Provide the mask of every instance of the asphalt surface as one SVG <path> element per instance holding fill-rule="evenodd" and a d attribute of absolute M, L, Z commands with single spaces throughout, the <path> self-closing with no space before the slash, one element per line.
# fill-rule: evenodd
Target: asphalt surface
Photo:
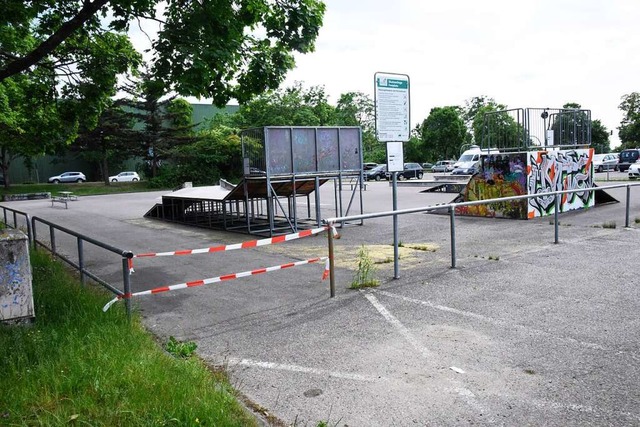
<path fill-rule="evenodd" d="M 375 219 L 341 229 L 342 238 L 336 241 L 336 298 L 329 298 L 329 283 L 321 280 L 323 265 L 314 264 L 198 287 L 136 298 L 147 328 L 163 340 L 170 336 L 198 343 L 198 354 L 210 364 L 226 366 L 236 389 L 287 425 L 314 426 L 321 421 L 338 426 L 543 425 L 547 426 L 640 425 L 640 273 L 640 186 L 631 190 L 631 228 L 624 228 L 625 189 L 609 191 L 621 202 L 560 215 L 560 244 L 554 244 L 554 227 L 548 218 L 523 221 L 458 217 L 456 233 L 457 268 L 451 269 L 449 217 L 435 214 L 413 214 L 400 217 L 400 278 L 393 279 L 393 264 L 388 261 L 393 240 L 391 218 Z M 65 209 L 44 200 L 2 203 L 6 206 L 41 217 L 134 253 L 158 252 L 207 247 L 254 239 L 248 235 L 186 227 L 142 218 L 162 192 L 83 197 Z M 136 259 L 132 280 L 133 292 L 327 255 L 326 234 L 283 244 L 211 254 Z M 372 252 L 381 286 L 367 290 L 349 290 L 357 251 L 363 244 Z M 121 258 L 86 244 L 88 267 L 102 278 L 121 284 Z M 399 208 L 424 206 L 451 201 L 453 194 L 427 194 L 414 187 L 400 187 Z M 371 182 L 364 194 L 365 212 L 391 210 L 391 190 L 387 182 Z M 322 188 L 323 216 L 334 216 L 332 188 Z M 57 235 L 57 246 L 74 258 L 76 241 Z M 39 236 L 49 236 L 45 229 L 38 228 Z"/>

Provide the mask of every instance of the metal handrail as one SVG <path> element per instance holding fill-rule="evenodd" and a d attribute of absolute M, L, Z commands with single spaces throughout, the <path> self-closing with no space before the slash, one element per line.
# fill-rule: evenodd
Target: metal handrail
<path fill-rule="evenodd" d="M 629 227 L 630 217 L 630 191 L 631 187 L 640 186 L 640 182 L 634 183 L 617 184 L 599 187 L 588 187 L 584 188 L 540 193 L 472 201 L 464 202 L 433 205 L 422 207 L 372 213 L 323 219 L 323 223 L 328 226 L 332 227 L 337 223 L 342 224 L 346 222 L 353 221 L 401 215 L 407 214 L 427 212 L 437 210 L 448 210 L 450 217 L 451 251 L 451 267 L 456 268 L 455 227 L 455 209 L 458 207 L 482 205 L 501 202 L 552 196 L 553 194 L 556 198 L 556 207 L 560 202 L 560 196 L 564 194 L 580 193 L 590 191 L 602 190 L 614 188 L 626 188 L 625 227 Z M 329 255 L 331 298 L 335 295 L 333 248 L 333 237 L 332 233 L 327 233 L 329 241 L 328 243 Z M 555 243 L 559 243 L 559 230 L 558 209 L 554 209 L 554 223 Z M 394 255 L 394 262 L 397 267 L 398 260 Z"/>
<path fill-rule="evenodd" d="M 30 217 L 27 213 L 6 207 L 7 206 L 0 205 L 3 210 L 3 215 L 4 221 L 3 219 L 4 224 L 14 229 L 18 229 L 18 225 L 17 216 L 20 215 L 24 216 L 27 230 L 27 235 L 29 243 L 30 244 L 34 243 L 33 242 L 32 230 Z M 7 216 L 7 211 L 13 212 L 13 225 L 9 224 Z"/>
<path fill-rule="evenodd" d="M 129 266 L 129 260 L 133 258 L 134 254 L 128 250 L 124 250 L 61 226 L 39 217 L 35 216 L 31 218 L 31 228 L 33 235 L 33 246 L 36 250 L 38 245 L 48 250 L 53 254 L 80 272 L 80 282 L 84 285 L 85 276 L 89 277 L 116 295 L 121 296 L 130 295 L 131 293 Z M 123 291 L 117 288 L 86 269 L 84 263 L 84 241 L 121 256 L 123 280 Z M 55 234 L 56 229 L 57 230 L 77 238 L 78 264 L 57 251 L 56 245 Z M 50 247 L 39 241 L 37 237 L 37 229 L 36 224 L 39 222 L 49 227 Z M 131 318 L 131 302 L 129 298 L 125 298 L 126 309 L 128 317 Z"/>

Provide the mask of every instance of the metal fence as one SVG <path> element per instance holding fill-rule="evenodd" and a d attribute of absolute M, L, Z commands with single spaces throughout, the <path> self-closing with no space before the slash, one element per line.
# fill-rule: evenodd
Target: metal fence
<path fill-rule="evenodd" d="M 471 206 L 542 197 L 548 197 L 553 194 L 556 198 L 556 206 L 560 205 L 561 195 L 581 192 L 590 192 L 615 188 L 626 188 L 625 209 L 625 227 L 629 227 L 630 221 L 630 211 L 631 187 L 640 186 L 640 183 L 617 184 L 600 187 L 592 187 L 541 193 L 530 195 L 523 195 L 456 203 L 443 204 L 399 210 L 388 211 L 366 214 L 323 219 L 323 223 L 330 227 L 352 221 L 361 221 L 367 219 L 386 217 L 396 217 L 400 215 L 447 210 L 450 220 L 451 269 L 456 267 L 456 238 L 455 211 L 457 207 Z M 328 232 L 328 250 L 330 270 L 330 289 L 331 297 L 335 296 L 333 245 L 333 234 Z M 394 229 L 394 278 L 398 278 L 398 240 L 397 230 Z M 554 243 L 559 243 L 559 228 L 558 209 L 554 210 Z"/>
<path fill-rule="evenodd" d="M 79 272 L 81 284 L 85 284 L 85 276 L 92 279 L 117 296 L 126 296 L 131 294 L 129 264 L 129 260 L 133 258 L 133 252 L 121 249 L 97 240 L 51 222 L 39 217 L 31 217 L 31 229 L 33 237 L 33 246 L 35 250 L 39 246 L 48 250 L 54 255 L 67 263 Z M 98 276 L 87 269 L 85 263 L 85 243 L 89 243 L 114 254 L 118 255 L 121 261 L 122 268 L 123 290 L 119 289 Z M 56 232 L 63 233 L 76 239 L 77 247 L 77 263 L 68 256 L 58 251 L 56 243 Z M 48 247 L 44 241 L 38 240 L 37 227 L 38 223 L 48 227 L 49 243 Z M 127 314 L 130 318 L 132 313 L 131 302 L 130 298 L 125 298 Z"/>
<path fill-rule="evenodd" d="M 32 244 L 33 240 L 32 234 L 30 217 L 27 213 L 12 209 L 4 206 L 0 206 L 3 211 L 3 221 L 6 226 L 16 229 L 18 229 L 22 226 L 26 228 L 29 243 Z M 19 223 L 18 217 L 24 218 L 25 220 Z M 12 222 L 13 223 L 9 222 L 9 218 L 12 218 Z M 8 215 L 9 212 L 12 215 Z"/>

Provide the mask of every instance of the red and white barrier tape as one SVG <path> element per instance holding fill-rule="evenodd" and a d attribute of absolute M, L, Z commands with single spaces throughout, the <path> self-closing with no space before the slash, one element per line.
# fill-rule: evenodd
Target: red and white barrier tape
<path fill-rule="evenodd" d="M 176 251 L 155 253 L 145 253 L 133 255 L 133 258 L 158 257 L 163 256 L 178 256 L 226 251 L 264 246 L 298 239 L 321 233 L 331 227 L 334 238 L 339 239 L 340 235 L 334 225 L 330 225 L 309 230 L 305 230 L 295 233 L 263 239 L 250 241 L 234 244 L 197 249 L 180 250 Z M 133 265 L 133 259 L 128 259 L 128 265 L 130 274 L 135 272 Z"/>
<path fill-rule="evenodd" d="M 232 274 L 226 275 L 169 286 L 160 287 L 145 291 L 122 295 L 119 295 L 107 303 L 103 308 L 105 312 L 118 300 L 131 298 L 135 296 L 149 295 L 193 287 L 235 279 L 274 271 L 298 266 L 308 264 L 315 263 L 326 260 L 325 269 L 322 276 L 323 280 L 329 275 L 329 265 L 327 257 L 319 257 L 306 260 L 295 262 L 264 268 Z"/>

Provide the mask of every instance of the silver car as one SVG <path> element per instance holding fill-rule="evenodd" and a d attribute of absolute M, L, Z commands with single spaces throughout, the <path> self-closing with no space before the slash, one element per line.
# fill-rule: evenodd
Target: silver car
<path fill-rule="evenodd" d="M 594 172 L 602 172 L 606 170 L 615 170 L 617 167 L 618 159 L 618 155 L 615 153 L 611 153 L 607 154 L 595 154 L 593 157 Z"/>
<path fill-rule="evenodd" d="M 86 177 L 83 173 L 79 172 L 63 172 L 65 173 L 48 178 L 48 182 L 56 184 L 61 182 L 64 183 L 75 182 L 80 183 L 86 181 Z"/>

